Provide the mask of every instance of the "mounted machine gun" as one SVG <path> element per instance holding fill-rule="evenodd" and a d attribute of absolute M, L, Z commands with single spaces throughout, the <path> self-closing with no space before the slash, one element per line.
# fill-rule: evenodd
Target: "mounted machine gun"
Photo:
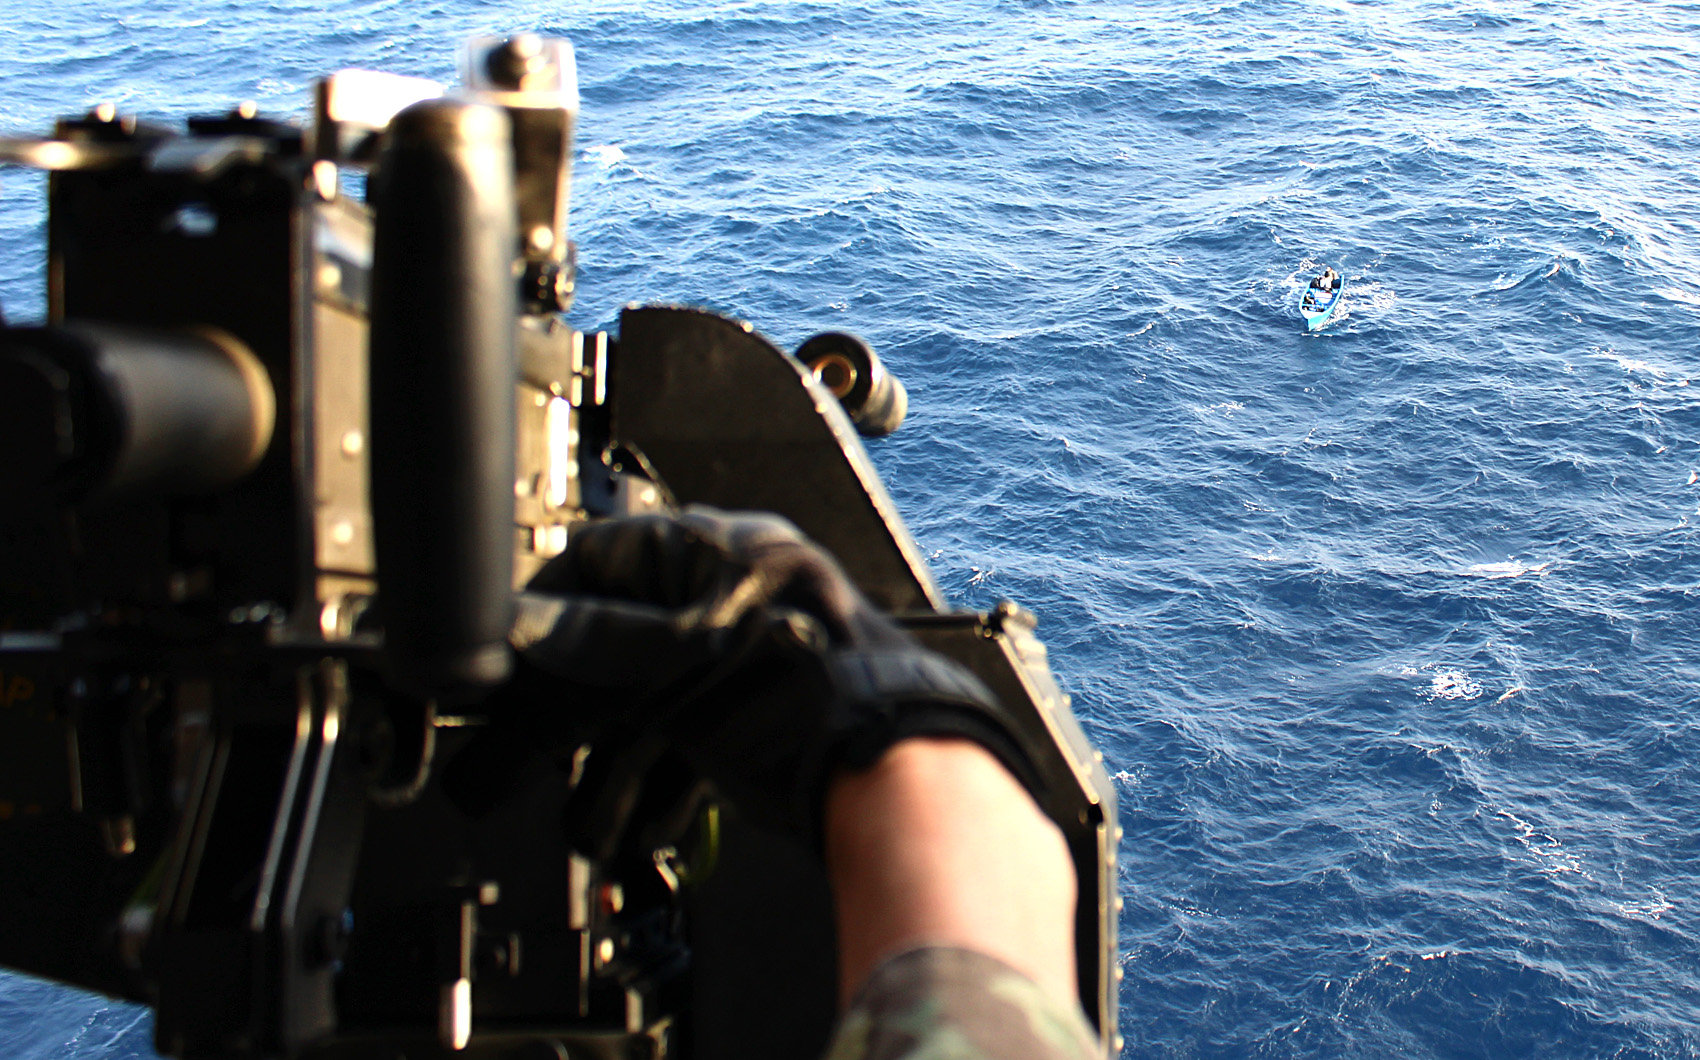
<path fill-rule="evenodd" d="M 694 309 L 628 308 L 615 335 L 579 333 L 562 323 L 575 276 L 566 222 L 577 77 L 567 43 L 526 35 L 470 42 L 457 92 L 416 79 L 345 70 L 322 81 L 309 129 L 238 110 L 169 131 L 104 108 L 60 122 L 51 140 L 0 140 L 0 161 L 48 169 L 48 323 L 0 330 L 0 908 L 0 964 L 154 1006 L 159 1050 L 178 1057 L 698 1057 L 813 1055 L 831 1027 L 835 990 L 830 902 L 812 856 L 741 821 L 679 765 L 622 776 L 619 749 L 592 740 L 531 744 L 489 723 L 509 670 L 513 593 L 587 521 L 692 503 L 780 512 L 833 553 L 867 596 L 933 648 L 970 667 L 1005 703 L 1051 793 L 1044 809 L 1065 831 L 1081 885 L 1077 937 L 1082 1005 L 1108 1042 L 1115 1031 L 1114 792 L 1053 681 L 1026 613 L 951 614 L 856 436 L 896 427 L 904 393 L 859 339 L 825 333 L 788 356 L 742 324 Z M 618 836 L 587 831 L 575 810 L 619 784 L 635 808 Z M 366 202 L 347 194 L 349 170 L 370 171 Z"/>

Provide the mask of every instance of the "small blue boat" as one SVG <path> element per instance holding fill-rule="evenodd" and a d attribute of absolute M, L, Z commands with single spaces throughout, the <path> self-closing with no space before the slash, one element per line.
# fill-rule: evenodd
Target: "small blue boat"
<path fill-rule="evenodd" d="M 1300 304 L 1300 310 L 1307 323 L 1307 329 L 1314 332 L 1328 323 L 1334 316 L 1342 300 L 1345 282 L 1344 277 L 1338 274 L 1330 266 L 1324 273 L 1312 280 L 1306 289 Z"/>

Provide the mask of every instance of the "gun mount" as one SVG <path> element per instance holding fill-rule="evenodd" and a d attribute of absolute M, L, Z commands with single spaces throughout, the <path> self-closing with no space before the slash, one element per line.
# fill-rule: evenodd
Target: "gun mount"
<path fill-rule="evenodd" d="M 524 35 L 470 41 L 456 92 L 423 80 L 344 70 L 321 83 L 310 128 L 262 118 L 249 106 L 172 132 L 104 108 L 60 122 L 50 140 L 0 140 L 0 161 L 49 169 L 48 322 L 0 331 L 0 857 L 0 964 L 154 1006 L 159 1050 L 180 1057 L 639 1058 L 815 1055 L 831 1029 L 836 991 L 830 897 L 811 855 L 740 821 L 677 762 L 625 777 L 621 749 L 567 737 L 531 744 L 491 727 L 484 705 L 508 672 L 512 595 L 586 520 L 686 503 L 779 511 L 830 550 L 869 597 L 993 688 L 1023 726 L 1078 869 L 1080 1002 L 1108 1044 L 1115 1039 L 1114 792 L 1055 684 L 1026 613 L 951 614 L 857 437 L 898 424 L 907 398 L 863 342 L 841 334 L 817 336 L 791 357 L 741 323 L 689 308 L 628 308 L 615 335 L 579 333 L 560 319 L 574 292 L 567 209 L 577 78 L 568 44 Z M 600 787 L 622 782 L 636 790 L 638 827 L 596 845 L 562 822 Z M 370 170 L 367 201 L 344 194 L 342 172 Z"/>

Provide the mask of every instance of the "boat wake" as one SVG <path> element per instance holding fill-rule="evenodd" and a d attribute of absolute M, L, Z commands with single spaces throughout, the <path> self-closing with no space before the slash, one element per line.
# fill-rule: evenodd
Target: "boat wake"
<path fill-rule="evenodd" d="M 1552 280 L 1582 282 L 1581 274 L 1584 263 L 1580 257 L 1566 252 L 1558 252 L 1551 257 L 1528 268 L 1519 277 L 1501 273 L 1491 286 L 1491 292 L 1495 294 L 1534 288 Z"/>

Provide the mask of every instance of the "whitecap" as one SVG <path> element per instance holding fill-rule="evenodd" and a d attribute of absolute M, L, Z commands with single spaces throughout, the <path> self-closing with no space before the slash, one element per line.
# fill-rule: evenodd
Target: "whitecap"
<path fill-rule="evenodd" d="M 1614 903 L 1622 916 L 1639 920 L 1658 920 L 1674 907 L 1674 903 L 1664 894 L 1655 887 L 1651 898 L 1641 902 L 1624 902 Z"/>
<path fill-rule="evenodd" d="M 1591 354 L 1596 358 L 1615 362 L 1626 373 L 1644 373 L 1660 380 L 1665 379 L 1669 373 L 1666 369 L 1641 359 L 1621 355 L 1611 348 L 1595 347 Z"/>
<path fill-rule="evenodd" d="M 1456 671 L 1443 671 L 1432 675 L 1429 692 L 1431 699 L 1472 700 L 1479 698 L 1483 692 L 1482 686 L 1462 672 Z"/>
<path fill-rule="evenodd" d="M 1542 577 L 1547 573 L 1551 565 L 1550 561 L 1531 565 L 1512 559 L 1501 562 L 1473 564 L 1464 570 L 1466 575 L 1491 579 L 1503 579 L 1531 575 Z"/>
<path fill-rule="evenodd" d="M 1516 842 L 1535 858 L 1535 863 L 1547 874 L 1577 873 L 1587 878 L 1593 878 L 1583 871 L 1582 860 L 1575 854 L 1567 850 L 1558 838 L 1545 832 L 1539 831 L 1529 822 L 1509 811 L 1501 810 L 1497 815 L 1512 822 L 1517 829 Z"/>
<path fill-rule="evenodd" d="M 584 153 L 587 160 L 596 163 L 604 169 L 608 169 L 625 160 L 627 156 L 621 148 L 615 145 L 598 145 L 585 148 Z"/>
<path fill-rule="evenodd" d="M 1219 412 L 1225 417 L 1230 417 L 1236 412 L 1241 411 L 1245 408 L 1244 403 L 1230 400 L 1214 404 L 1200 410 L 1206 412 Z"/>

